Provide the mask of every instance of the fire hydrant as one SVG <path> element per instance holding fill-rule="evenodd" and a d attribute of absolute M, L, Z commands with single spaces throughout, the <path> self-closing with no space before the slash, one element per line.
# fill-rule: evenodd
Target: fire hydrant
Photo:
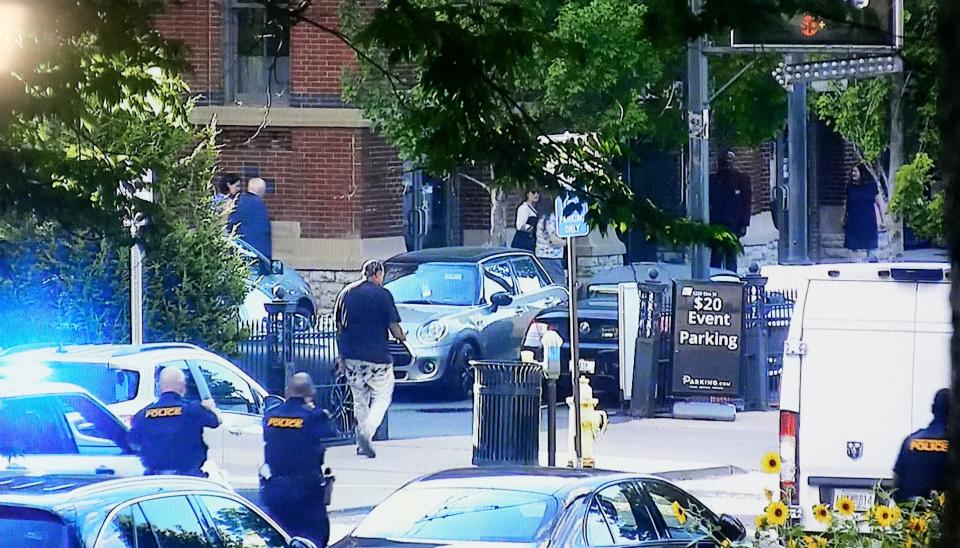
<path fill-rule="evenodd" d="M 581 463 L 584 468 L 595 468 L 595 461 L 593 452 L 595 439 L 606 430 L 608 423 L 608 417 L 605 411 L 596 409 L 599 400 L 593 397 L 593 392 L 586 377 L 580 376 L 579 383 L 581 402 Z M 569 458 L 568 466 L 573 467 L 576 455 L 575 442 L 575 429 L 571 426 L 576 424 L 574 398 L 569 396 L 566 400 L 569 408 L 568 435 Z"/>

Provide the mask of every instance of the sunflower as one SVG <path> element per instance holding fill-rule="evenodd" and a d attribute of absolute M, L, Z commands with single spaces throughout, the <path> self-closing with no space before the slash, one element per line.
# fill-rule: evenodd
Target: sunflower
<path fill-rule="evenodd" d="M 902 516 L 901 515 L 901 511 L 899 507 L 895 505 L 891 506 L 891 510 L 894 523 L 896 523 L 900 521 Z"/>
<path fill-rule="evenodd" d="M 781 471 L 782 462 L 780 456 L 777 452 L 772 451 L 765 454 L 761 463 L 762 469 L 765 473 L 776 474 Z"/>
<path fill-rule="evenodd" d="M 824 537 L 816 536 L 816 537 L 808 535 L 804 537 L 805 548 L 826 548 L 827 542 Z"/>
<path fill-rule="evenodd" d="M 878 505 L 873 508 L 873 517 L 877 524 L 884 528 L 892 526 L 899 519 L 899 515 L 895 515 L 893 510 L 890 506 L 884 505 Z"/>
<path fill-rule="evenodd" d="M 814 518 L 820 523 L 828 525 L 832 522 L 832 516 L 828 506 L 824 504 L 818 504 L 813 506 L 813 510 Z"/>
<path fill-rule="evenodd" d="M 922 536 L 926 531 L 928 526 L 927 524 L 927 520 L 922 517 L 911 517 L 908 522 L 907 526 L 910 531 L 918 536 Z"/>
<path fill-rule="evenodd" d="M 945 504 L 945 493 L 941 493 L 937 495 L 937 501 L 942 508 Z"/>
<path fill-rule="evenodd" d="M 767 525 L 766 517 L 763 515 L 759 515 L 755 517 L 755 528 L 757 529 L 761 529 Z"/>
<path fill-rule="evenodd" d="M 782 503 L 784 502 L 776 501 L 768 505 L 765 512 L 766 518 L 769 523 L 775 526 L 781 526 L 785 524 L 788 518 L 788 508 Z"/>
<path fill-rule="evenodd" d="M 836 502 L 836 509 L 842 516 L 849 517 L 853 515 L 856 508 L 854 503 L 852 499 L 846 496 L 841 496 Z"/>
<path fill-rule="evenodd" d="M 785 548 L 798 548 L 797 542 L 796 541 L 792 539 L 787 539 Z"/>
<path fill-rule="evenodd" d="M 680 525 L 684 525 L 686 523 L 687 519 L 685 512 L 680 503 L 676 501 L 672 503 L 672 508 L 674 516 Z"/>
<path fill-rule="evenodd" d="M 764 489 L 764 495 L 768 503 L 772 501 L 773 497 L 773 492 L 769 489 Z"/>
<path fill-rule="evenodd" d="M 731 543 L 728 539 L 724 539 L 721 544 L 721 548 L 729 548 L 731 547 Z"/>

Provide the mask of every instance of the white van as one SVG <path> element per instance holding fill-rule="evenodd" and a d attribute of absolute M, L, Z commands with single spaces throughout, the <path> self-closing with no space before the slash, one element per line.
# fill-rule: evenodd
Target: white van
<path fill-rule="evenodd" d="M 818 503 L 832 504 L 842 495 L 850 496 L 861 510 L 873 505 L 873 487 L 878 483 L 891 487 L 892 472 L 903 438 L 932 421 L 931 405 L 937 389 L 949 387 L 951 327 L 949 265 L 937 263 L 842 264 L 812 271 L 801 281 L 785 348 L 781 390 L 780 451 L 782 459 L 781 488 L 790 493 L 791 516 L 799 518 L 806 531 L 820 531 L 825 528 L 813 519 L 811 508 Z"/>

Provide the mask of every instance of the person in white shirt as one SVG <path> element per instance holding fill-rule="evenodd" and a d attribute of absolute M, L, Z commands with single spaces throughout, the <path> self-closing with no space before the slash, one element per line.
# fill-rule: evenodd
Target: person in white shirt
<path fill-rule="evenodd" d="M 517 231 L 512 240 L 511 247 L 519 249 L 523 249 L 531 252 L 535 252 L 537 224 L 539 217 L 535 206 L 539 200 L 539 192 L 532 189 L 528 189 L 525 194 L 526 199 L 519 207 L 517 211 L 516 226 Z"/>
<path fill-rule="evenodd" d="M 554 282 L 563 283 L 566 279 L 564 258 L 566 246 L 565 240 L 556 234 L 556 213 L 550 210 L 538 223 L 537 233 L 535 245 L 535 255 L 546 268 Z"/>

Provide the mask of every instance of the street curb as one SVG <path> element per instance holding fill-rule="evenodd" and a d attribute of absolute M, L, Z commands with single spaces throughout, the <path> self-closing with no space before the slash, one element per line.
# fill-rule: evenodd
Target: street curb
<path fill-rule="evenodd" d="M 696 469 L 660 472 L 651 474 L 670 481 L 681 481 L 707 479 L 715 477 L 742 474 L 746 474 L 747 470 L 731 465 Z"/>

